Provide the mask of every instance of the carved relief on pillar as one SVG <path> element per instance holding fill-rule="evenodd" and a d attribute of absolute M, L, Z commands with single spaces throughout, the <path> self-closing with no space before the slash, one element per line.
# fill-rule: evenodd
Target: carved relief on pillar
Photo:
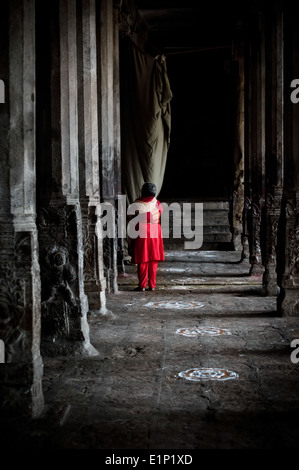
<path fill-rule="evenodd" d="M 299 278 L 299 225 L 298 214 L 296 217 L 295 227 L 291 234 L 290 245 L 290 257 L 291 261 L 290 266 L 290 274 L 295 281 L 295 278 L 298 282 Z M 299 286 L 299 283 L 295 282 L 295 284 Z"/>
<path fill-rule="evenodd" d="M 292 283 L 291 273 L 292 265 L 294 265 L 295 247 L 295 235 L 296 213 L 296 205 L 295 201 L 288 199 L 285 206 L 286 227 L 285 228 L 286 232 L 286 236 L 285 238 L 286 242 L 285 251 L 285 262 L 284 283 L 285 287 L 288 283 L 291 287 Z"/>
<path fill-rule="evenodd" d="M 105 208 L 98 206 L 96 213 L 98 218 L 96 230 L 99 245 L 103 255 L 102 262 L 103 269 L 102 273 L 106 280 L 107 294 L 118 292 L 117 277 L 117 255 L 118 247 L 117 224 L 117 213 L 115 200 L 111 196 L 111 198 L 104 200 L 102 204 L 111 208 L 111 215 L 113 218 L 115 230 L 114 235 L 105 233 L 107 229 L 106 225 L 107 223 L 106 216 L 103 216 L 103 211 L 106 212 Z"/>
<path fill-rule="evenodd" d="M 283 297 L 280 308 L 283 315 L 286 316 L 299 316 L 299 215 L 297 207 L 299 207 L 299 199 L 297 194 L 297 201 L 288 199 L 285 208 L 286 224 L 285 231 L 286 231 L 285 242 L 285 268 L 282 280 L 282 285 Z"/>
<path fill-rule="evenodd" d="M 111 238 L 105 237 L 103 240 L 103 248 L 104 270 L 105 276 L 107 280 L 107 293 L 115 293 L 118 291 L 117 278 L 117 246 L 118 240 L 115 238 Z"/>
<path fill-rule="evenodd" d="M 43 266 L 44 270 L 42 279 L 43 283 L 42 311 L 43 315 L 43 326 L 48 334 L 52 335 L 54 340 L 60 337 L 70 339 L 72 335 L 70 328 L 70 317 L 74 317 L 79 316 L 80 312 L 79 304 L 76 298 L 76 286 L 74 285 L 77 280 L 77 275 L 75 267 L 70 261 L 70 251 L 63 246 L 53 243 L 44 251 L 44 262 Z M 83 339 L 78 336 L 78 340 Z"/>
<path fill-rule="evenodd" d="M 259 205 L 255 203 L 252 203 L 251 210 L 251 249 L 250 262 L 252 266 L 252 271 L 261 261 L 261 256 L 260 237 L 261 215 L 261 211 Z"/>
<path fill-rule="evenodd" d="M 289 274 L 293 281 L 293 284 L 299 287 L 299 215 L 297 212 L 294 216 L 294 224 L 293 228 L 289 231 L 289 257 L 290 265 Z"/>
<path fill-rule="evenodd" d="M 5 348 L 5 362 L 9 363 L 19 360 L 20 358 L 16 356 L 14 348 L 20 341 L 23 335 L 22 327 L 21 327 L 25 311 L 23 302 L 24 296 L 23 287 L 20 280 L 15 279 L 15 277 L 12 266 L 7 265 L 1 265 L 1 272 L 3 277 L 0 280 L 0 339 L 4 340 Z"/>
<path fill-rule="evenodd" d="M 250 197 L 246 196 L 245 196 L 244 200 L 243 219 L 243 224 L 242 245 L 243 248 L 242 253 L 242 258 L 245 262 L 249 260 L 250 253 L 249 244 L 249 216 L 251 209 L 251 201 Z"/>
<path fill-rule="evenodd" d="M 240 182 L 239 186 L 233 193 L 233 199 L 232 222 L 232 227 L 233 239 L 234 247 L 236 251 L 242 250 L 242 244 L 243 222 L 243 218 L 244 196 L 244 185 Z"/>
<path fill-rule="evenodd" d="M 61 205 L 40 209 L 38 216 L 42 289 L 42 343 L 44 351 L 50 350 L 53 343 L 57 344 L 56 350 L 61 352 L 84 347 L 83 343 L 89 343 L 88 331 L 84 331 L 82 320 L 88 309 L 87 300 L 84 291 L 83 278 L 80 274 L 80 230 L 82 229 L 80 216 L 77 205 Z"/>
<path fill-rule="evenodd" d="M 252 202 L 251 207 L 251 214 L 250 239 L 250 262 L 251 266 L 250 275 L 262 275 L 264 271 L 264 268 L 262 264 L 261 236 L 261 234 L 262 201 L 261 198 L 258 202 Z"/>
<path fill-rule="evenodd" d="M 97 205 L 90 205 L 88 206 L 85 204 L 82 209 L 83 240 L 84 262 L 83 272 L 84 274 L 84 288 L 88 298 L 90 313 L 106 315 L 113 317 L 113 313 L 106 309 L 106 280 L 104 276 L 103 255 L 103 240 L 99 233 L 97 209 Z"/>
<path fill-rule="evenodd" d="M 40 313 L 40 284 L 39 267 L 37 257 L 35 251 L 37 249 L 35 241 L 38 234 L 29 232 L 18 232 L 15 236 L 14 257 L 11 261 L 1 262 L 0 265 L 1 274 L 0 283 L 0 338 L 4 340 L 7 355 L 6 362 L 23 362 L 32 360 L 31 350 L 35 356 L 39 356 L 39 350 L 35 342 L 39 340 L 39 330 L 36 326 Z"/>
<path fill-rule="evenodd" d="M 0 389 L 3 382 L 5 385 L 4 389 L 5 405 L 19 409 L 21 401 L 24 406 L 22 413 L 38 416 L 42 411 L 44 404 L 42 386 L 43 366 L 39 348 L 40 332 L 40 276 L 37 252 L 37 232 L 17 232 L 14 237 L 13 250 L 13 255 L 1 257 L 0 266 L 0 339 L 4 341 L 5 349 L 5 364 L 0 369 Z M 14 388 L 14 392 L 6 393 L 10 386 Z"/>
<path fill-rule="evenodd" d="M 98 279 L 98 271 L 96 262 L 97 256 L 97 247 L 95 241 L 95 229 L 96 223 L 95 206 L 88 207 L 86 204 L 86 207 L 82 205 L 82 222 L 83 240 L 84 260 L 83 269 L 85 286 L 87 282 L 88 283 L 96 283 Z"/>
<path fill-rule="evenodd" d="M 275 188 L 274 195 L 270 194 L 266 194 L 265 205 L 265 247 L 264 262 L 265 270 L 263 280 L 264 286 L 268 295 L 277 295 L 278 291 L 277 278 L 277 257 L 278 235 L 278 230 L 281 213 L 282 189 Z"/>

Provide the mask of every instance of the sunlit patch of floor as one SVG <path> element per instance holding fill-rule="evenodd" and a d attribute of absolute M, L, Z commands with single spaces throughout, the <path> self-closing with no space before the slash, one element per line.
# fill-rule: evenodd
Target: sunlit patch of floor
<path fill-rule="evenodd" d="M 159 271 L 162 272 L 179 273 L 185 273 L 185 269 L 184 268 L 180 268 L 172 267 L 171 268 L 159 267 Z"/>
<path fill-rule="evenodd" d="M 164 301 L 149 302 L 144 305 L 144 306 L 149 308 L 153 308 L 174 309 L 189 309 L 200 308 L 204 307 L 204 303 L 196 301 L 188 301 L 190 302 L 182 301 L 172 301 L 166 300 Z"/>
<path fill-rule="evenodd" d="M 171 282 L 178 283 L 189 284 L 193 284 L 206 282 L 206 279 L 198 278 L 190 278 L 192 277 L 187 278 L 183 277 L 185 278 L 172 279 Z"/>

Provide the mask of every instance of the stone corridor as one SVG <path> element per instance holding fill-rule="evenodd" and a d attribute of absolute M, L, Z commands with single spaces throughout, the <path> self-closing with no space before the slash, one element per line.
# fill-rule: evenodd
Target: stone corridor
<path fill-rule="evenodd" d="M 45 400 L 45 411 L 39 419 L 26 421 L 19 418 L 3 417 L 1 430 L 3 447 L 18 449 L 256 449 L 285 449 L 298 447 L 299 435 L 299 364 L 291 362 L 291 341 L 299 336 L 297 318 L 277 316 L 275 297 L 264 296 L 260 277 L 248 276 L 250 265 L 240 261 L 240 252 L 204 251 L 178 251 L 166 251 L 166 261 L 159 265 L 157 289 L 153 292 L 134 292 L 137 283 L 136 266 L 126 266 L 126 275 L 118 277 L 119 293 L 108 295 L 107 301 L 108 313 L 104 316 L 88 314 L 91 343 L 99 352 L 99 356 L 87 357 L 77 356 L 43 357 L 44 365 L 43 389 Z M 204 371 L 187 375 L 191 380 L 180 374 L 191 369 L 205 369 Z"/>

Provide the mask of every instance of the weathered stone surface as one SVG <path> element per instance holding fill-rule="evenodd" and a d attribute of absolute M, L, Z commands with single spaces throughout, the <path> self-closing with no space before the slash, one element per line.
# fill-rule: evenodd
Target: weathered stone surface
<path fill-rule="evenodd" d="M 14 432 L 14 446 L 39 449 L 205 449 L 258 449 L 297 448 L 299 434 L 298 421 L 299 407 L 298 390 L 299 376 L 298 364 L 291 363 L 291 341 L 298 330 L 295 319 L 279 317 L 276 310 L 276 297 L 264 297 L 261 279 L 255 286 L 245 277 L 243 264 L 236 264 L 239 253 L 208 252 L 197 255 L 181 252 L 169 254 L 167 263 L 159 263 L 158 288 L 155 292 L 133 292 L 137 274 L 132 273 L 130 290 L 123 290 L 121 279 L 119 293 L 108 296 L 107 304 L 117 315 L 117 320 L 108 322 L 96 317 L 90 318 L 91 340 L 100 352 L 100 357 L 88 358 L 59 357 L 46 359 L 43 386 L 48 409 L 41 420 L 33 423 L 18 423 L 17 430 L 9 419 L 7 429 Z M 242 283 L 239 291 L 232 291 L 227 281 L 223 291 L 197 291 L 165 288 L 162 268 L 166 266 L 174 272 L 182 267 L 180 263 L 196 271 L 210 265 L 228 281 L 226 268 L 234 266 L 236 280 Z M 189 381 L 178 374 L 191 368 L 211 368 L 228 370 L 238 374 L 238 378 L 222 381 L 213 380 Z M 202 328 L 207 332 L 198 336 L 189 337 L 177 334 L 179 328 Z M 212 327 L 225 330 L 231 334 L 209 335 Z M 217 277 L 211 276 L 217 286 Z"/>
<path fill-rule="evenodd" d="M 246 28 L 240 21 L 225 63 L 227 76 L 239 70 L 239 82 L 229 79 L 233 89 L 231 122 L 233 163 L 225 201 L 212 200 L 205 206 L 204 241 L 211 249 L 238 248 L 238 252 L 168 252 L 164 263 L 159 266 L 158 291 L 139 295 L 132 291 L 137 284 L 136 266 L 123 267 L 124 240 L 101 240 L 99 207 L 101 199 L 114 205 L 121 190 L 120 100 L 118 27 L 137 44 L 144 47 L 147 35 L 133 1 L 62 0 L 42 3 L 31 0 L 6 0 L 1 4 L 0 33 L 0 137 L 1 159 L 0 184 L 0 337 L 6 351 L 0 373 L 0 405 L 7 405 L 35 417 L 41 414 L 46 396 L 47 410 L 40 422 L 6 419 L 1 444 L 26 448 L 230 448 L 295 447 L 298 440 L 298 368 L 290 359 L 290 340 L 299 336 L 295 317 L 299 316 L 298 218 L 299 196 L 298 108 L 287 96 L 288 83 L 299 73 L 298 48 L 299 30 L 292 9 L 277 1 L 269 10 L 257 2 L 251 10 Z M 205 375 L 211 369 L 232 371 L 233 381 L 185 382 L 179 373 L 190 369 Z M 213 151 L 202 167 L 213 182 L 222 179 Z M 207 336 L 181 338 L 176 332 L 181 328 L 205 330 Z M 208 336 L 212 329 L 229 330 L 229 335 Z M 184 238 L 164 242 L 170 248 L 184 243 Z M 184 164 L 184 155 L 179 155 L 187 182 L 191 176 Z M 273 207 L 267 206 L 269 196 L 273 197 Z M 204 148 L 199 139 L 198 156 Z M 117 284 L 117 262 L 121 268 Z M 217 193 L 217 184 L 208 189 Z M 196 192 L 199 175 L 195 172 Z"/>
<path fill-rule="evenodd" d="M 0 401 L 2 407 L 27 416 L 36 417 L 42 413 L 44 403 L 41 383 L 43 372 L 43 367 L 40 349 L 41 312 L 40 303 L 40 271 L 37 227 L 35 222 L 36 214 L 36 190 L 35 155 L 36 134 L 35 81 L 35 1 L 15 0 L 4 5 L 3 12 L 6 24 L 0 38 L 0 47 L 3 52 L 2 66 L 9 81 L 9 107 L 1 108 L 1 130 L 0 134 L 2 154 L 3 173 L 1 177 L 0 247 L 0 312 L 0 337 L 3 342 L 5 363 L 1 365 L 0 378 Z"/>

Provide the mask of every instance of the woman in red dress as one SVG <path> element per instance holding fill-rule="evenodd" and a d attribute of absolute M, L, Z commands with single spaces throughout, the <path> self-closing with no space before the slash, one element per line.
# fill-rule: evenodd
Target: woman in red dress
<path fill-rule="evenodd" d="M 156 186 L 152 183 L 144 183 L 141 194 L 141 198 L 135 201 L 134 206 L 138 212 L 139 230 L 139 236 L 133 240 L 133 262 L 138 265 L 138 275 L 139 285 L 136 290 L 144 291 L 148 281 L 149 286 L 149 290 L 154 290 L 156 285 L 156 275 L 159 261 L 164 261 L 164 250 L 161 226 L 160 221 L 161 215 L 163 208 L 161 204 L 156 198 Z"/>

